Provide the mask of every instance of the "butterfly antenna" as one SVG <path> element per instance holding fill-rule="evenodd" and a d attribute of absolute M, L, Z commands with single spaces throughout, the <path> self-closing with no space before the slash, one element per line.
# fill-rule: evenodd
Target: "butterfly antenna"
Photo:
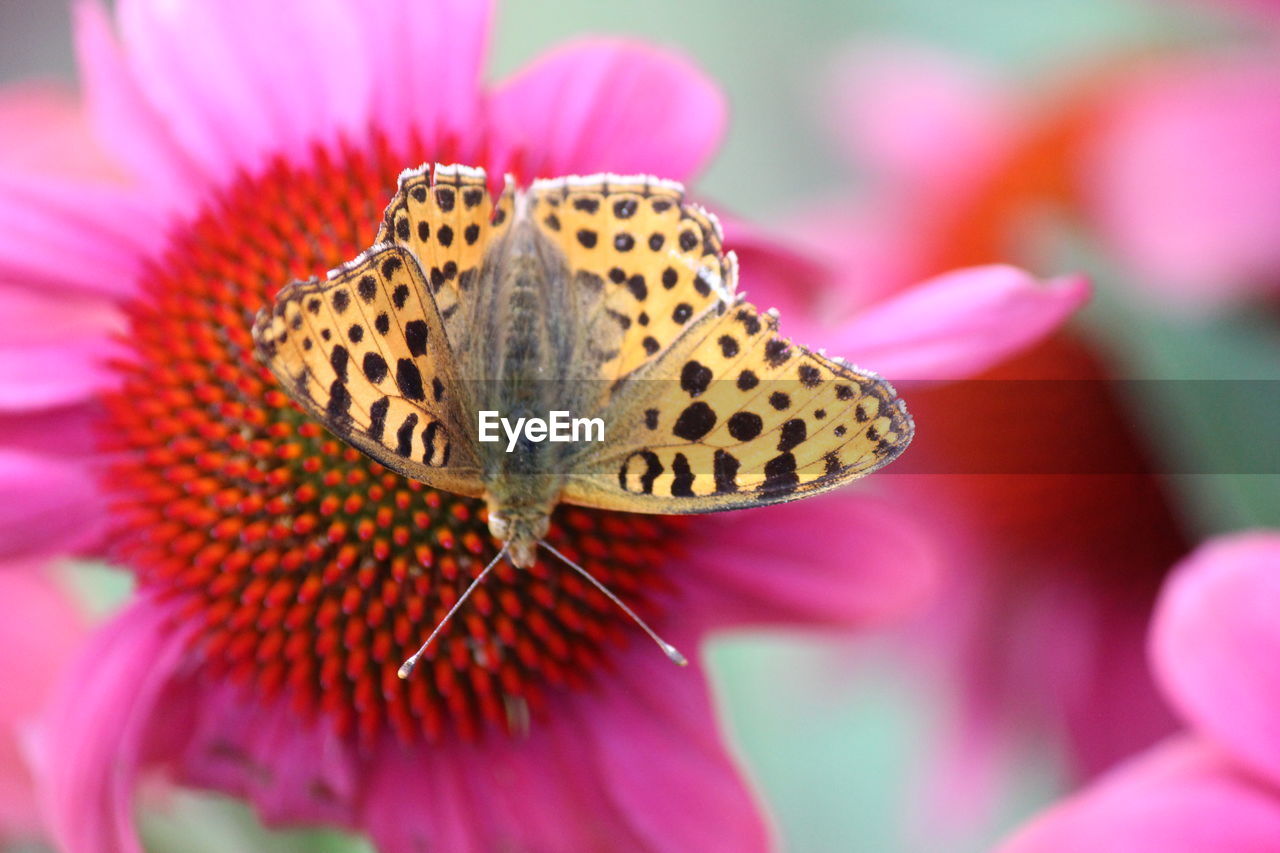
<path fill-rule="evenodd" d="M 418 650 L 399 667 L 398 672 L 399 679 L 407 679 L 412 672 L 419 659 L 456 612 L 482 582 L 489 573 L 507 553 L 508 549 L 505 543 L 501 550 L 477 577 L 472 582 L 436 626 L 428 637 Z"/>
<path fill-rule="evenodd" d="M 675 647 L 664 640 L 639 616 L 600 581 L 590 574 L 581 566 L 577 564 L 544 540 L 539 540 L 540 545 L 582 576 L 605 595 L 639 625 L 662 650 L 670 660 L 683 667 L 688 664 L 687 658 Z"/>

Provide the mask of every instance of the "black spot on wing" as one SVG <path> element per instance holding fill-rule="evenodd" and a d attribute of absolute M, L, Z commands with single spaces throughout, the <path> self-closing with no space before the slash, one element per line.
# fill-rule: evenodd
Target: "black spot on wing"
<path fill-rule="evenodd" d="M 690 441 L 698 441 L 711 431 L 717 421 L 715 413 L 709 405 L 702 401 L 697 401 L 685 408 L 678 417 L 672 431 L 677 437 Z"/>
<path fill-rule="evenodd" d="M 692 397 L 697 397 L 707 389 L 712 379 L 712 370 L 694 359 L 685 364 L 681 372 L 680 387 Z"/>
<path fill-rule="evenodd" d="M 330 365 L 341 382 L 347 382 L 347 367 L 349 359 L 349 352 L 343 345 L 335 345 L 330 355 Z"/>
<path fill-rule="evenodd" d="M 748 335 L 753 335 L 759 332 L 761 328 L 761 324 L 757 316 L 752 312 L 747 309 L 739 309 L 735 315 L 735 319 L 742 323 Z"/>
<path fill-rule="evenodd" d="M 715 451 L 713 466 L 715 483 L 717 493 L 727 493 L 739 491 L 736 479 L 740 464 L 737 458 L 723 449 Z"/>
<path fill-rule="evenodd" d="M 376 384 L 385 379 L 388 373 L 388 366 L 384 358 L 377 352 L 370 351 L 365 354 L 363 358 L 362 368 L 367 379 L 372 383 Z"/>
<path fill-rule="evenodd" d="M 428 327 L 424 320 L 413 320 L 406 324 L 404 328 L 405 339 L 411 354 L 416 357 L 424 355 L 427 351 Z"/>
<path fill-rule="evenodd" d="M 367 433 L 373 440 L 381 442 L 385 428 L 385 424 L 390 402 L 389 397 L 382 397 L 370 406 L 370 423 Z"/>
<path fill-rule="evenodd" d="M 397 361 L 396 382 L 402 396 L 409 400 L 421 401 L 425 398 L 421 374 L 415 363 L 410 359 L 401 358 Z"/>
<path fill-rule="evenodd" d="M 411 413 L 405 419 L 397 431 L 397 444 L 396 451 L 398 455 L 407 458 L 412 454 L 412 441 L 413 433 L 418 421 L 418 417 L 416 413 Z"/>
<path fill-rule="evenodd" d="M 736 413 L 729 418 L 727 426 L 731 436 L 738 441 L 749 441 L 755 439 L 761 432 L 763 428 L 763 419 L 757 414 L 745 411 Z"/>
<path fill-rule="evenodd" d="M 783 423 L 778 447 L 778 451 L 789 451 L 804 441 L 807 436 L 807 429 L 804 419 L 794 418 Z"/>
<path fill-rule="evenodd" d="M 628 476 L 632 465 L 642 463 L 645 467 L 643 472 L 640 476 L 640 485 L 642 494 L 652 494 L 654 482 L 664 469 L 657 455 L 651 451 L 645 450 L 631 454 L 619 468 L 619 484 L 624 491 L 628 491 Z"/>
<path fill-rule="evenodd" d="M 424 446 L 423 459 L 423 463 L 430 466 L 434 454 L 437 435 L 441 427 L 439 421 L 432 420 L 423 431 L 422 438 Z"/>
<path fill-rule="evenodd" d="M 785 452 L 767 462 L 765 466 L 765 478 L 759 489 L 761 497 L 770 497 L 787 494 L 794 490 L 799 483 L 799 478 L 796 472 L 796 459 L 790 452 Z"/>
<path fill-rule="evenodd" d="M 672 461 L 672 469 L 674 476 L 671 486 L 671 495 L 677 497 L 694 497 L 692 486 L 694 481 L 694 476 L 688 461 L 683 453 L 676 453 Z"/>
<path fill-rule="evenodd" d="M 772 367 L 778 367 L 785 363 L 791 356 L 791 350 L 787 340 L 776 338 L 767 343 L 765 347 L 764 354 L 766 360 Z"/>
<path fill-rule="evenodd" d="M 344 429 L 349 429 L 352 421 L 350 410 L 352 398 L 342 379 L 335 379 L 331 384 L 329 390 L 329 397 L 326 407 L 326 416 L 336 425 Z"/>

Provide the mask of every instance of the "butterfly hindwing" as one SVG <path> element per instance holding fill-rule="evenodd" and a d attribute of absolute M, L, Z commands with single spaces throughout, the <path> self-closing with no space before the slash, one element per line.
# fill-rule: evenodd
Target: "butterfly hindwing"
<path fill-rule="evenodd" d="M 510 183 L 496 199 L 489 194 L 485 170 L 464 165 L 424 165 L 401 173 L 397 193 L 387 207 L 377 241 L 403 245 L 417 257 L 449 333 L 456 343 L 470 323 L 469 310 L 486 248 L 510 226 L 514 194 Z"/>
<path fill-rule="evenodd" d="M 891 385 L 874 374 L 808 350 L 778 335 L 776 318 L 735 297 L 703 317 L 652 364 L 617 390 L 606 425 L 606 439 L 571 476 L 561 497 L 566 502 L 607 509 L 660 513 L 693 513 L 732 509 L 788 501 L 834 488 L 886 465 L 903 451 L 913 435 L 913 423 Z"/>
<path fill-rule="evenodd" d="M 415 257 L 402 246 L 378 244 L 353 261 L 330 272 L 326 279 L 294 282 L 281 289 L 272 308 L 260 311 L 253 330 L 257 357 L 270 368 L 290 396 L 338 436 L 392 470 L 430 485 L 470 496 L 483 492 L 463 400 L 452 398 L 457 389 L 453 357 L 440 315 Z"/>
<path fill-rule="evenodd" d="M 601 293 L 594 313 L 584 321 L 583 332 L 611 342 L 609 355 L 600 363 L 599 378 L 612 381 L 627 375 L 651 362 L 705 313 L 731 293 L 736 272 L 734 259 L 721 254 L 722 233 L 715 218 L 698 206 L 685 201 L 682 187 L 677 183 L 646 176 L 598 175 L 535 181 L 528 191 L 528 216 L 562 252 L 568 264 L 569 287 Z"/>

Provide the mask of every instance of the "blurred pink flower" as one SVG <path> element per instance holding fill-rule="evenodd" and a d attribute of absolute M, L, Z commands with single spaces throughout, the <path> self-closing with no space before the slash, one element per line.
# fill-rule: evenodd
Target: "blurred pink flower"
<path fill-rule="evenodd" d="M 1131 272 L 1130 278 L 1166 307 L 1209 308 L 1280 288 L 1280 247 L 1272 237 L 1280 228 L 1280 57 L 1272 43 L 1230 52 L 1178 55 L 1129 62 L 1080 76 L 1071 84 L 1016 91 L 962 60 L 920 47 L 876 45 L 851 52 L 836 69 L 831 114 L 846 151 L 890 199 L 879 233 L 901 233 L 906 224 L 931 232 L 975 225 L 953 218 L 992 215 L 1016 206 L 1025 220 L 1055 207 L 1095 234 Z M 979 184 L 998 191 L 987 210 L 976 212 L 962 201 Z M 1021 234 L 990 232 L 989 239 L 1027 238 L 1035 226 L 1023 223 Z M 1039 161 L 1039 169 L 1010 169 L 1030 153 Z M 986 225 L 1007 229 L 1013 225 L 1007 215 Z"/>
<path fill-rule="evenodd" d="M 1081 153 L 1079 180 L 1088 215 L 1119 257 L 1129 262 L 1135 281 L 1156 296 L 1191 306 L 1220 304 L 1280 288 L 1280 164 L 1280 54 L 1273 47 L 1260 57 L 1205 57 L 1170 60 L 1124 75 L 1101 105 L 1097 125 Z"/>
<path fill-rule="evenodd" d="M 1280 602 L 1280 532 L 1258 532 L 1222 537 L 1201 547 L 1177 567 L 1162 593 L 1151 631 L 1151 657 L 1166 695 L 1190 730 L 1135 758 L 1036 819 L 999 848 L 1000 853 L 1051 853 L 1086 849 L 1104 853 L 1198 853 L 1202 851 L 1274 851 L 1280 834 L 1280 629 L 1274 617 Z"/>
<path fill-rule="evenodd" d="M 1062 746 L 1069 773 L 1090 776 L 1169 732 L 1174 723 L 1156 693 L 1141 650 L 1149 611 L 1167 566 L 1185 549 L 1180 524 L 1123 409 L 1108 360 L 1067 330 L 998 366 L 979 364 L 976 380 L 918 391 L 911 397 L 919 431 L 911 456 L 881 485 L 939 536 L 948 559 L 943 590 L 909 635 L 926 657 L 925 668 L 952 688 L 956 709 L 928 783 L 937 787 L 935 829 L 963 833 L 988 816 L 1002 780 L 1001 769 L 1027 735 Z M 954 266 L 1034 257 L 1045 209 L 1073 204 L 1079 141 L 1092 120 L 1094 89 L 1022 108 L 978 69 L 932 50 L 880 43 L 855 49 L 838 64 L 827 109 L 846 155 L 866 179 L 867 191 L 818 204 L 794 223 L 795 240 L 841 272 L 843 302 L 825 312 L 829 323 L 847 323 L 852 310 L 901 297 L 909 283 Z M 987 330 L 987 339 L 1023 334 L 1033 341 L 1041 331 L 1032 316 Z M 1023 304 L 1054 303 L 1062 294 L 1052 286 L 1022 295 Z M 891 360 L 884 369 L 890 378 L 924 373 Z M 904 472 L 944 472 L 947 476 L 903 476 Z"/>
<path fill-rule="evenodd" d="M 1191 0 L 1194 5 L 1227 13 L 1233 19 L 1241 19 L 1245 29 L 1254 30 L 1253 25 L 1258 22 L 1269 28 L 1273 28 L 1280 23 L 1280 0 Z"/>
<path fill-rule="evenodd" d="M 367 832 L 381 849 L 759 849 L 768 845 L 767 822 L 722 741 L 699 665 L 676 671 L 578 579 L 542 565 L 525 574 L 501 566 L 407 684 L 394 671 L 490 548 L 476 502 L 434 492 L 389 474 L 300 419 L 250 355 L 247 318 L 285 281 L 322 272 L 365 248 L 398 170 L 425 160 L 460 161 L 530 177 L 609 170 L 687 178 L 713 152 L 725 118 L 719 91 L 683 58 L 642 44 L 599 39 L 564 46 L 492 90 L 478 82 L 491 10 L 479 3 L 177 3 L 122 0 L 114 21 L 95 2 L 78 5 L 76 34 L 90 126 L 116 177 L 77 176 L 0 158 L 0 286 L 17 307 L 1 361 L 0 484 L 25 500 L 0 503 L 0 545 L 32 556 L 92 547 L 137 574 L 137 598 L 97 633 L 55 701 L 40 752 L 45 809 L 59 844 L 70 853 L 140 850 L 132 823 L 134 783 L 146 767 L 164 767 L 175 781 L 243 795 L 271 823 L 325 823 Z M 689 521 L 571 510 L 558 514 L 551 536 L 631 600 L 688 652 L 712 629 L 757 624 L 862 628 L 904 614 L 930 590 L 935 559 L 910 519 L 856 491 L 818 501 Z M 955 375 L 998 360 L 1055 326 L 1084 298 L 1085 284 L 1068 278 L 1045 287 L 1007 267 L 958 272 L 868 310 L 866 354 L 923 375 Z M 831 272 L 738 223 L 729 225 L 729 244 L 741 254 L 744 290 L 787 307 L 828 285 Z M 849 328 L 808 326 L 858 352 Z M 108 452 L 90 456 L 96 431 Z"/>
<path fill-rule="evenodd" d="M 35 786 L 26 753 L 33 725 L 48 701 L 54 686 L 86 633 L 85 619 L 63 590 L 43 572 L 28 564 L 0 562 L 0 682 L 6 686 L 0 695 L 0 846 L 41 839 L 46 835 L 39 819 Z"/>

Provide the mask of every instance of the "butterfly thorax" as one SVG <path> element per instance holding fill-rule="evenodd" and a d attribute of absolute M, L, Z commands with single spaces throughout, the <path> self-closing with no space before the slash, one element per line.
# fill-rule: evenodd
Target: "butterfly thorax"
<path fill-rule="evenodd" d="M 599 357 L 592 359 L 587 351 L 599 341 L 589 330 L 596 312 L 580 290 L 570 287 L 568 265 L 562 252 L 525 216 L 520 205 L 512 226 L 484 255 L 475 299 L 456 348 L 474 419 L 480 410 L 496 411 L 511 424 L 527 418 L 545 418 L 555 410 L 580 416 L 595 412 L 600 407 Z M 499 442 L 477 443 L 492 533 L 508 544 L 514 565 L 531 566 L 537 540 L 546 534 L 548 518 L 582 447 L 572 442 L 531 441 L 526 435 L 516 439 L 513 448 L 505 435 Z"/>

